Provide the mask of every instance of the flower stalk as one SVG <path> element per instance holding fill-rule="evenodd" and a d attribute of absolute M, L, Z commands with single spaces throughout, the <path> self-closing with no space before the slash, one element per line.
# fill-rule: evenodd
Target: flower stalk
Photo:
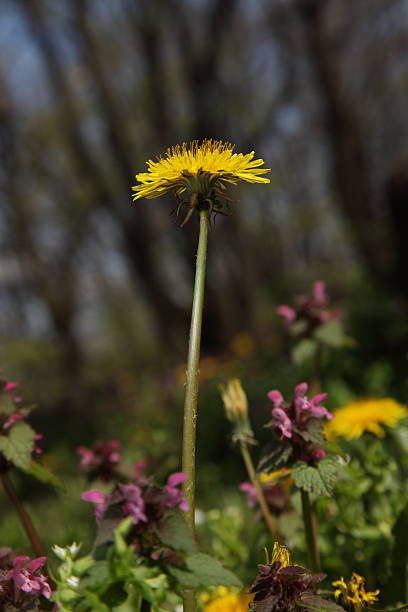
<path fill-rule="evenodd" d="M 199 378 L 199 369 L 202 321 L 204 298 L 207 250 L 209 223 L 209 213 L 207 209 L 201 209 L 199 213 L 200 222 L 199 239 L 196 260 L 196 270 L 192 309 L 187 365 L 186 378 L 186 385 L 184 410 L 182 458 L 182 471 L 187 474 L 187 478 L 183 485 L 183 491 L 189 507 L 186 513 L 186 520 L 195 536 L 195 525 L 194 514 L 195 510 L 196 466 L 195 462 L 196 452 L 196 431 L 198 396 Z M 196 599 L 194 590 L 186 590 L 183 597 L 184 607 L 184 612 L 194 612 L 196 608 Z"/>
<path fill-rule="evenodd" d="M 30 541 L 34 551 L 38 557 L 42 557 L 47 556 L 37 531 L 34 526 L 31 519 L 24 506 L 18 497 L 13 484 L 8 474 L 5 472 L 1 474 L 1 478 L 4 489 L 9 498 L 16 509 L 22 525 Z"/>
<path fill-rule="evenodd" d="M 313 573 L 320 571 L 320 558 L 318 546 L 318 528 L 316 508 L 310 499 L 309 493 L 302 489 L 301 492 L 302 510 L 308 556 L 308 565 Z"/>
<path fill-rule="evenodd" d="M 279 543 L 280 539 L 276 524 L 270 512 L 260 483 L 256 475 L 255 468 L 247 445 L 244 441 L 240 441 L 240 451 L 248 473 L 251 483 L 255 488 L 257 499 L 266 524 L 270 532 L 276 541 Z"/>
<path fill-rule="evenodd" d="M 182 463 L 182 471 L 188 475 L 183 487 L 184 494 L 190 508 L 186 513 L 187 520 L 194 534 L 195 531 L 194 515 L 195 507 L 195 467 L 196 445 L 196 430 L 198 395 L 199 379 L 199 368 L 202 320 L 204 297 L 208 235 L 208 210 L 203 209 L 199 212 L 200 224 L 199 242 L 197 251 L 195 280 L 189 342 L 186 377 L 186 385 L 184 409 Z"/>

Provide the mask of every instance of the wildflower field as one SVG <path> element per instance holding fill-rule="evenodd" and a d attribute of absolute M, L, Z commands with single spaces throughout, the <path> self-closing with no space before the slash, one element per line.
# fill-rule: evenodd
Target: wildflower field
<path fill-rule="evenodd" d="M 86 0 L 6 0 L 0 7 L 0 299 L 0 612 L 376 612 L 408 612 L 408 305 L 406 236 L 408 187 L 405 47 L 408 21 L 403 1 L 359 0 L 347 7 L 340 0 L 242 1 Z"/>

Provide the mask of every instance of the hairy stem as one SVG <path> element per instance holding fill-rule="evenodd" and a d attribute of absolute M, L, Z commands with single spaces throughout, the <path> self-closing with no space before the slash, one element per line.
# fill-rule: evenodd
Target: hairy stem
<path fill-rule="evenodd" d="M 270 512 L 261 486 L 256 476 L 256 473 L 248 447 L 245 442 L 241 442 L 240 445 L 241 454 L 247 470 L 248 475 L 255 489 L 259 505 L 266 524 L 273 537 L 276 541 L 281 542 L 275 521 Z"/>
<path fill-rule="evenodd" d="M 195 509 L 195 484 L 196 429 L 199 377 L 199 367 L 203 308 L 206 267 L 206 262 L 208 235 L 208 211 L 203 209 L 199 212 L 200 220 L 200 227 L 199 240 L 196 259 L 196 270 L 188 351 L 186 387 L 184 409 L 182 464 L 182 470 L 188 475 L 183 487 L 184 494 L 189 504 L 189 509 L 186 514 L 187 521 L 194 535 L 195 531 L 194 513 Z M 195 595 L 193 591 L 186 591 L 184 598 L 184 612 L 195 612 Z"/>
<path fill-rule="evenodd" d="M 301 490 L 301 495 L 303 516 L 308 556 L 308 565 L 312 572 L 320 572 L 320 559 L 318 547 L 318 540 L 317 519 L 316 508 L 311 502 L 309 494 L 307 491 Z"/>
<path fill-rule="evenodd" d="M 12 481 L 7 473 L 2 473 L 1 477 L 4 489 L 9 498 L 16 509 L 20 520 L 25 531 L 37 556 L 41 557 L 46 556 L 44 548 L 37 532 L 33 524 L 29 515 L 18 497 Z"/>

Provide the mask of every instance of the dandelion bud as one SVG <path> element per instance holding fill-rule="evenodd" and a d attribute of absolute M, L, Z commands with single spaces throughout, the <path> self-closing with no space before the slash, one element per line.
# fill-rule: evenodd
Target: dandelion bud
<path fill-rule="evenodd" d="M 219 389 L 224 403 L 227 418 L 233 423 L 247 419 L 248 411 L 248 404 L 247 397 L 239 379 L 232 379 L 228 381 L 227 385 L 219 385 Z"/>
<path fill-rule="evenodd" d="M 219 389 L 224 405 L 227 418 L 234 424 L 233 440 L 236 442 L 256 443 L 254 439 L 248 416 L 248 402 L 247 397 L 239 379 L 230 379 L 226 385 L 219 385 Z"/>

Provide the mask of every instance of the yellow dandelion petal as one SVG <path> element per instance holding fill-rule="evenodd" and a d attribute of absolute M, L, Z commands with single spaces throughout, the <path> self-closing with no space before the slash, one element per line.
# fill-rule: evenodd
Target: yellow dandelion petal
<path fill-rule="evenodd" d="M 325 433 L 328 439 L 333 440 L 339 436 L 348 439 L 358 438 L 362 436 L 364 432 L 368 431 L 379 437 L 384 437 L 385 433 L 383 426 L 395 427 L 399 421 L 408 415 L 406 407 L 391 398 L 367 398 L 354 401 L 335 411 L 333 419 L 325 424 Z"/>
<path fill-rule="evenodd" d="M 144 197 L 148 199 L 158 197 L 173 189 L 178 189 L 180 194 L 188 187 L 194 193 L 194 185 L 199 189 L 200 183 L 197 179 L 204 174 L 207 184 L 210 179 L 222 188 L 223 182 L 235 183 L 240 180 L 252 183 L 269 183 L 270 179 L 260 176 L 271 171 L 265 168 L 260 168 L 265 162 L 261 159 L 254 159 L 255 152 L 251 150 L 250 154 L 234 153 L 234 145 L 211 139 L 206 139 L 201 142 L 195 141 L 174 146 L 168 149 L 164 158 L 160 157 L 157 161 L 147 160 L 147 172 L 142 172 L 136 175 L 136 179 L 140 184 L 132 187 L 134 200 Z"/>
<path fill-rule="evenodd" d="M 271 564 L 279 560 L 282 564 L 280 569 L 288 566 L 291 562 L 290 555 L 289 551 L 285 545 L 275 542 L 274 545 L 271 558 Z"/>
<path fill-rule="evenodd" d="M 241 593 L 236 594 L 230 594 L 222 596 L 212 600 L 209 604 L 204 607 L 204 612 L 247 612 L 249 604 L 252 598 L 252 596 Z"/>

